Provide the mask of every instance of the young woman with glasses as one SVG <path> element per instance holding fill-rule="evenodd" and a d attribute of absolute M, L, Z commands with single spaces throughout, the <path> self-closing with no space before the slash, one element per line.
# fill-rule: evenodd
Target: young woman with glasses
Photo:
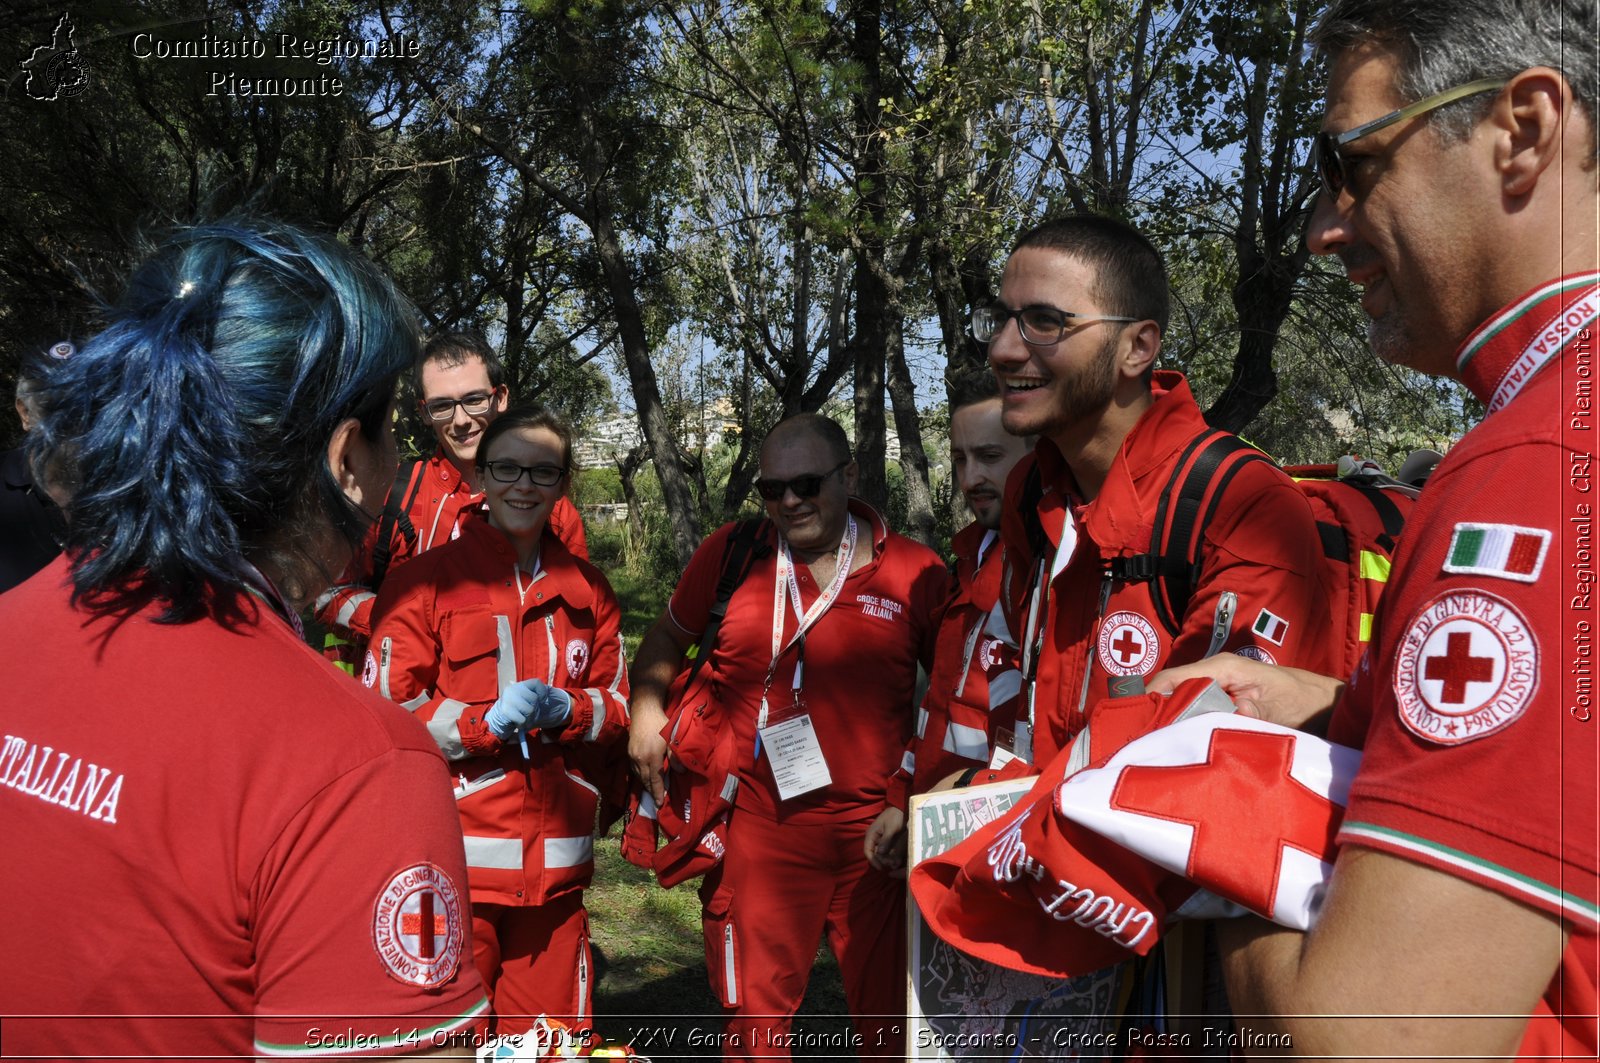
<path fill-rule="evenodd" d="M 592 965 L 582 892 L 592 876 L 595 815 L 626 731 L 628 689 L 615 594 L 601 571 L 570 553 L 549 527 L 550 512 L 569 486 L 572 432 L 562 419 L 541 407 L 522 407 L 505 412 L 486 429 L 476 459 L 486 498 L 486 516 L 464 520 L 458 538 L 421 555 L 391 576 L 378 597 L 364 681 L 423 719 L 450 765 L 469 868 L 475 959 L 490 991 L 502 1032 L 519 1033 L 540 1013 L 582 1027 L 592 1014 Z"/>
<path fill-rule="evenodd" d="M 0 892 L 11 914 L 4 943 L 29 962 L 4 965 L 0 988 L 7 1012 L 7 1049 L 52 1056 L 75 1044 L 103 1057 L 245 1057 L 311 1049 L 431 1053 L 482 1024 L 488 1001 L 467 953 L 466 875 L 441 763 L 423 727 L 327 667 L 304 643 L 297 616 L 349 558 L 395 474 L 394 385 L 419 349 L 411 309 L 379 271 L 337 243 L 278 223 L 236 219 L 178 232 L 139 266 L 100 333 L 54 365 L 34 395 L 41 416 L 32 443 L 66 511 L 65 554 L 0 599 L 0 638 L 5 643 L 0 756 Z"/>

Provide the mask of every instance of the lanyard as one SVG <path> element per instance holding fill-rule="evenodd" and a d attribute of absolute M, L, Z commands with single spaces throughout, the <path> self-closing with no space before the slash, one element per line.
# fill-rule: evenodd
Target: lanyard
<path fill-rule="evenodd" d="M 836 555 L 836 570 L 830 584 L 812 604 L 809 610 L 803 609 L 796 574 L 796 567 L 788 542 L 780 541 L 774 588 L 771 641 L 772 657 L 764 685 L 761 716 L 764 724 L 766 713 L 766 694 L 774 678 L 779 660 L 790 647 L 799 646 L 799 656 L 792 687 L 797 700 L 803 673 L 804 635 L 837 599 L 849 574 L 857 541 L 857 522 L 847 514 L 847 526 Z M 796 631 L 786 644 L 782 638 L 788 609 L 791 605 L 798 619 Z"/>

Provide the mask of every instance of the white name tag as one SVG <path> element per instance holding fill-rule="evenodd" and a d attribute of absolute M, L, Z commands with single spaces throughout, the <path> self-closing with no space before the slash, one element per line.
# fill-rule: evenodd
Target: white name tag
<path fill-rule="evenodd" d="M 786 800 L 830 785 L 833 780 L 808 713 L 801 714 L 760 729 L 760 740 L 772 767 L 780 798 Z"/>

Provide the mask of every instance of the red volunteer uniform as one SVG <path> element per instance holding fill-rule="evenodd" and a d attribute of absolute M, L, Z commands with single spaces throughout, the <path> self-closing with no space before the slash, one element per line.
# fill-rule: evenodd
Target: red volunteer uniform
<path fill-rule="evenodd" d="M 0 711 L 0 834 L 6 839 L 0 886 L 7 913 L 3 941 L 12 961 L 0 969 L 6 1052 L 33 1056 L 213 1058 L 418 1051 L 480 1026 L 488 1001 L 468 957 L 466 875 L 441 759 L 421 724 L 327 668 L 285 620 L 248 598 L 242 621 L 158 624 L 151 608 L 114 622 L 68 605 L 67 561 L 60 559 L 0 600 L 0 629 L 10 646 L 48 646 L 48 659 L 9 656 Z"/>
<path fill-rule="evenodd" d="M 1600 290 L 1592 273 L 1550 283 L 1512 304 L 1478 329 L 1457 357 L 1462 378 L 1490 412 L 1440 463 L 1417 504 L 1375 621 L 1372 646 L 1335 714 L 1329 739 L 1365 748 L 1339 842 L 1378 849 L 1468 880 L 1564 920 L 1570 944 L 1521 1045 L 1521 1058 L 1594 1058 L 1597 1050 L 1597 809 L 1600 799 L 1592 682 L 1595 632 L 1593 410 L 1578 383 L 1590 379 Z"/>
<path fill-rule="evenodd" d="M 416 555 L 458 537 L 464 513 L 476 511 L 484 499 L 482 490 L 475 492 L 440 448 L 426 461 L 415 464 L 406 492 L 416 489 L 407 516 L 417 537 L 412 542 L 397 528 L 391 537 L 389 572 Z M 370 551 L 375 531 L 369 535 L 368 558 L 346 573 L 340 584 L 318 597 L 316 619 L 337 636 L 363 643 L 370 637 L 376 592 L 367 585 L 370 581 Z M 574 556 L 588 560 L 586 537 L 579 513 L 569 498 L 561 496 L 550 513 L 549 527 Z"/>
<path fill-rule="evenodd" d="M 870 506 L 851 500 L 858 550 L 872 552 L 871 560 L 844 580 L 832 604 L 806 631 L 798 683 L 799 646 L 789 645 L 799 623 L 779 575 L 776 535 L 769 531 L 771 552 L 757 560 L 731 598 L 710 662 L 714 690 L 730 717 L 743 763 L 723 861 L 702 886 L 703 916 L 712 986 L 729 1015 L 724 1057 L 788 1058 L 790 1020 L 801 1002 L 819 940 L 825 931 L 842 970 L 846 995 L 861 1038 L 859 1053 L 904 1056 L 898 1016 L 904 1012 L 904 883 L 867 866 L 862 847 L 864 832 L 884 806 L 885 786 L 911 733 L 917 667 L 931 662 L 938 613 L 949 593 L 948 572 L 933 552 L 890 531 Z M 787 800 L 780 799 L 767 748 L 756 754 L 757 724 L 765 693 L 771 726 L 807 715 L 832 782 Z M 684 632 L 698 638 L 709 616 L 728 537 L 735 526 L 729 523 L 708 537 L 693 557 L 669 604 L 669 617 Z M 803 608 L 809 610 L 824 593 L 801 564 L 794 574 Z M 786 649 L 773 662 L 774 634 Z"/>
<path fill-rule="evenodd" d="M 363 681 L 411 710 L 426 726 L 451 766 L 471 889 L 477 958 L 500 1015 L 543 1013 L 581 1021 L 592 1012 L 587 922 L 580 895 L 593 873 L 593 834 L 599 795 L 595 772 L 626 732 L 628 690 L 615 595 L 599 569 L 571 555 L 548 530 L 541 543 L 539 571 L 524 588 L 513 548 L 503 534 L 478 518 L 463 520 L 459 538 L 422 555 L 384 582 Z M 531 732 L 526 760 L 518 742 L 504 743 L 489 730 L 484 718 L 504 687 L 531 677 L 567 691 L 572 700 L 572 719 L 558 732 Z"/>
<path fill-rule="evenodd" d="M 939 622 L 933 668 L 912 739 L 888 787 L 887 803 L 905 811 L 910 794 L 924 793 L 949 775 L 988 763 L 998 723 L 1011 723 L 994 710 L 1012 708 L 1021 683 L 1014 647 L 990 630 L 992 612 L 1002 629 L 1005 623 L 996 610 L 1003 564 L 998 533 L 973 522 L 956 533 L 952 541 L 957 587 Z"/>
<path fill-rule="evenodd" d="M 1112 559 L 1148 552 L 1159 499 L 1186 446 L 1208 428 L 1182 374 L 1163 370 L 1153 374 L 1154 403 L 1126 437 L 1095 500 L 1083 503 L 1069 467 L 1047 439 L 1017 465 L 1008 479 L 1002 531 L 1008 565 L 1001 591 L 1010 629 L 1021 639 L 1025 662 L 1032 548 L 1021 510 L 1030 469 L 1037 464 L 1042 490 L 1036 509 L 1046 542 L 1049 581 L 1033 696 L 1031 737 L 1026 689 L 1018 709 L 1018 743 L 1035 766 L 1047 765 L 1085 724 L 1091 706 L 1112 694 L 1111 683 L 1226 651 L 1328 673 L 1342 648 L 1342 633 L 1331 631 L 1317 527 L 1309 503 L 1284 473 L 1264 462 L 1248 462 L 1229 483 L 1205 529 L 1200 571 L 1176 638 L 1161 624 L 1154 609 L 1150 583 L 1113 580 L 1105 570 Z"/>

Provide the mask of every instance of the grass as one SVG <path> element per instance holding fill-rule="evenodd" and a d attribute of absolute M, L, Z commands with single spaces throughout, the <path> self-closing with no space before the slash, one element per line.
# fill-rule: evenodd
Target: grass
<path fill-rule="evenodd" d="M 593 939 L 603 950 L 607 964 L 595 993 L 595 1030 L 608 1041 L 630 1043 L 654 1060 L 716 1056 L 714 1036 L 722 1029 L 719 1009 L 709 987 L 701 934 L 697 882 L 686 883 L 667 891 L 657 886 L 650 874 L 623 861 L 614 832 L 596 844 L 596 879 L 585 895 Z M 842 984 L 836 963 L 824 947 L 819 950 L 806 995 L 796 1019 L 795 1030 L 834 1034 L 849 1029 Z M 826 1049 L 796 1048 L 795 1055 L 837 1055 Z"/>

